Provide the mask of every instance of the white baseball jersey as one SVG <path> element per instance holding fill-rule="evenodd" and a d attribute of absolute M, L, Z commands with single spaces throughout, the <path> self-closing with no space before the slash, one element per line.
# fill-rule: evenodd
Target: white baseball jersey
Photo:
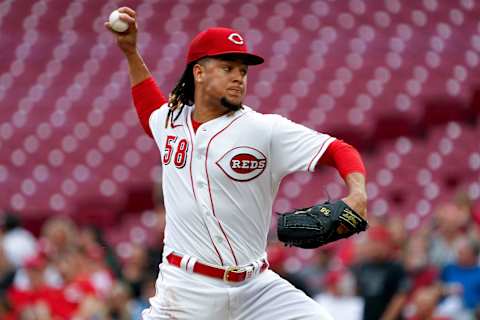
<path fill-rule="evenodd" d="M 194 107 L 185 107 L 172 127 L 164 128 L 169 108 L 165 104 L 150 116 L 149 125 L 161 153 L 163 168 L 163 187 L 166 212 L 165 247 L 164 256 L 173 251 L 195 257 L 200 261 L 221 266 L 246 265 L 265 256 L 266 242 L 272 214 L 272 205 L 282 178 L 295 171 L 313 171 L 317 162 L 334 138 L 314 131 L 278 115 L 261 114 L 248 107 L 201 124 L 196 133 L 192 129 L 191 114 Z"/>

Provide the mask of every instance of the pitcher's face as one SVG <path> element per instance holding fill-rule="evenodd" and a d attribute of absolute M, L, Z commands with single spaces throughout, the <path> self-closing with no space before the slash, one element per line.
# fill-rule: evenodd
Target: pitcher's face
<path fill-rule="evenodd" d="M 196 76 L 196 80 L 202 88 L 203 94 L 207 95 L 208 100 L 219 101 L 225 107 L 229 109 L 236 110 L 240 108 L 246 93 L 247 83 L 247 76 L 248 66 L 240 59 L 233 60 L 220 58 L 209 58 L 199 64 L 201 71 L 197 72 Z"/>

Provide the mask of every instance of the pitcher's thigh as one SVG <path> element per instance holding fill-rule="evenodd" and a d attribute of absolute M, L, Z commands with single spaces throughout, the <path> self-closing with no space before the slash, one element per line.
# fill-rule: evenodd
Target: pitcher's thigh
<path fill-rule="evenodd" d="M 198 320 L 225 320 L 226 316 L 226 304 L 227 294 L 217 289 L 190 278 L 190 274 L 181 274 L 185 271 L 173 269 L 174 267 L 162 264 L 156 284 L 156 292 L 155 296 L 149 299 L 150 307 L 142 312 L 142 320 L 161 320 L 166 319 L 189 320 L 193 319 Z"/>
<path fill-rule="evenodd" d="M 333 318 L 317 303 L 301 291 L 272 271 L 266 271 L 266 273 L 252 281 L 259 281 L 248 288 L 242 295 L 245 302 L 235 317 L 235 320 L 319 320 L 333 320 Z"/>

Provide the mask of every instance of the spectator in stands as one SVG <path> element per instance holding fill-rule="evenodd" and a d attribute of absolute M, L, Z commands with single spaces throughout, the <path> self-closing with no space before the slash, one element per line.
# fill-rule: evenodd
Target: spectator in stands
<path fill-rule="evenodd" d="M 113 287 L 107 302 L 109 309 L 109 315 L 111 320 L 132 320 L 132 310 L 130 290 L 129 290 L 128 286 L 121 282 L 116 282 Z"/>
<path fill-rule="evenodd" d="M 341 269 L 330 271 L 324 276 L 324 283 L 325 291 L 315 296 L 315 300 L 327 310 L 332 316 L 335 320 L 336 319 L 361 320 L 364 306 L 364 302 L 361 298 L 354 296 L 355 290 L 353 276 L 346 270 Z"/>
<path fill-rule="evenodd" d="M 335 258 L 335 250 L 334 246 L 325 246 L 320 249 L 315 251 L 314 260 L 299 271 L 298 274 L 304 282 L 309 284 L 312 296 L 316 296 L 325 290 L 324 283 L 324 277 Z M 282 247 L 280 250 L 284 250 Z"/>
<path fill-rule="evenodd" d="M 133 245 L 131 254 L 126 261 L 124 265 L 123 272 L 123 278 L 125 282 L 128 286 L 130 291 L 133 298 L 137 298 L 141 296 L 141 291 L 144 280 L 149 276 L 148 269 L 148 257 L 147 252 L 145 248 L 139 245 Z"/>
<path fill-rule="evenodd" d="M 111 270 L 114 277 L 120 278 L 122 274 L 122 267 L 120 262 L 114 250 L 110 244 L 104 239 L 102 231 L 96 227 L 92 225 L 81 228 L 80 230 L 78 239 L 78 243 L 81 249 L 88 253 L 91 250 L 96 251 L 101 250 L 104 262 L 106 267 Z"/>
<path fill-rule="evenodd" d="M 366 235 L 366 241 L 360 244 L 363 247 L 362 252 L 362 262 L 353 266 L 352 271 L 355 277 L 358 293 L 364 300 L 364 305 L 363 320 L 391 320 L 398 319 L 410 288 L 408 280 L 403 266 L 392 257 L 392 243 L 390 232 L 384 227 L 379 225 L 370 227 Z"/>
<path fill-rule="evenodd" d="M 61 255 L 56 256 L 55 265 L 62 276 L 63 282 L 61 289 L 64 301 L 63 303 L 65 308 L 70 316 L 77 312 L 82 302 L 88 297 L 98 298 L 97 293 L 91 279 L 91 274 L 88 273 L 88 268 L 87 266 L 88 260 L 85 256 L 85 253 L 81 252 L 77 247 L 72 247 L 67 250 L 63 250 Z"/>
<path fill-rule="evenodd" d="M 418 291 L 424 288 L 429 288 L 440 287 L 439 272 L 438 268 L 429 262 L 428 255 L 428 242 L 425 236 L 416 234 L 410 238 L 405 247 L 404 253 L 403 264 L 407 273 L 411 287 L 407 297 L 407 299 L 403 314 L 408 318 L 413 316 L 415 314 L 417 308 L 415 298 Z"/>
<path fill-rule="evenodd" d="M 440 268 L 447 264 L 453 263 L 456 259 L 455 254 L 455 247 L 458 241 L 462 238 L 465 221 L 468 220 L 468 213 L 463 210 L 453 203 L 446 203 L 437 208 L 434 218 L 434 228 L 431 239 L 431 243 L 429 255 L 432 262 Z"/>
<path fill-rule="evenodd" d="M 77 320 L 84 320 L 82 319 L 89 320 L 110 320 L 108 313 L 108 307 L 106 306 L 104 301 L 95 298 L 91 296 L 89 296 L 83 299 L 74 316 L 73 315 L 73 319 Z M 137 318 L 140 319 L 142 318 Z"/>
<path fill-rule="evenodd" d="M 11 211 L 5 211 L 2 215 L 0 223 L 3 236 L 0 241 L 4 251 L 5 255 L 10 263 L 11 264 L 16 267 L 20 267 L 24 264 L 25 260 L 35 255 L 37 251 L 37 245 L 34 236 L 28 231 L 21 226 L 21 222 L 18 213 Z"/>
<path fill-rule="evenodd" d="M 480 268 L 478 260 L 480 248 L 478 243 L 466 238 L 462 238 L 457 244 L 457 258 L 455 262 L 444 267 L 442 271 L 441 278 L 445 285 L 459 285 L 461 288 L 463 304 L 465 308 L 469 310 L 473 314 L 476 309 L 480 308 Z"/>
<path fill-rule="evenodd" d="M 455 202 L 458 207 L 464 212 L 465 217 L 464 228 L 467 232 L 465 232 L 471 239 L 480 242 L 480 201 L 474 202 L 469 196 L 467 192 L 462 191 L 458 193 L 455 197 Z"/>
<path fill-rule="evenodd" d="M 28 279 L 28 287 L 24 288 L 13 286 L 8 290 L 8 298 L 13 308 L 13 312 L 16 318 L 21 318 L 25 317 L 35 319 L 50 319 L 50 316 L 55 317 L 68 318 L 69 314 L 65 308 L 63 296 L 60 290 L 50 287 L 45 281 L 44 273 L 47 263 L 45 259 L 42 255 L 36 255 L 26 260 L 24 266 Z"/>
<path fill-rule="evenodd" d="M 412 237 L 407 243 L 404 253 L 403 263 L 410 281 L 411 289 L 409 296 L 413 296 L 417 290 L 423 287 L 428 287 L 433 286 L 439 283 L 439 272 L 438 268 L 429 262 L 428 255 L 428 243 L 426 238 L 417 235 Z"/>
<path fill-rule="evenodd" d="M 81 252 L 83 252 L 84 262 L 85 267 L 84 271 L 87 279 L 93 286 L 95 289 L 95 295 L 103 298 L 107 296 L 111 290 L 114 282 L 114 276 L 111 271 L 106 264 L 104 256 L 105 256 L 103 248 L 97 245 L 86 248 L 81 248 Z"/>
<path fill-rule="evenodd" d="M 42 228 L 40 243 L 45 253 L 49 256 L 55 257 L 69 251 L 77 245 L 78 235 L 76 226 L 73 221 L 65 217 L 55 217 L 46 221 Z"/>
<path fill-rule="evenodd" d="M 393 249 L 397 252 L 400 257 L 406 243 L 408 243 L 408 236 L 407 231 L 405 227 L 405 223 L 403 218 L 397 215 L 388 218 L 386 225 L 390 232 Z"/>
<path fill-rule="evenodd" d="M 452 318 L 439 315 L 436 315 L 437 304 L 440 299 L 441 295 L 441 290 L 439 286 L 432 286 L 428 287 L 423 287 L 416 291 L 413 297 L 413 315 L 406 317 L 406 320 L 453 320 Z"/>

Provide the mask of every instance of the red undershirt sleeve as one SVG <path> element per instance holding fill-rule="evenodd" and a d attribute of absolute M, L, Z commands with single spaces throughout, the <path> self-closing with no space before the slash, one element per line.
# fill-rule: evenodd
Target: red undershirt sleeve
<path fill-rule="evenodd" d="M 366 176 L 366 170 L 363 162 L 360 155 L 356 149 L 352 146 L 342 141 L 337 139 L 330 144 L 325 152 L 319 160 L 316 166 L 316 168 L 320 165 L 327 165 L 332 166 L 336 168 L 343 179 L 345 179 L 347 175 L 354 172 L 358 172 Z"/>
<path fill-rule="evenodd" d="M 143 128 L 148 135 L 152 137 L 151 128 L 150 130 L 149 123 L 150 115 L 164 104 L 168 101 L 167 100 L 157 85 L 153 77 L 149 77 L 131 88 L 134 103 L 138 117 Z"/>

